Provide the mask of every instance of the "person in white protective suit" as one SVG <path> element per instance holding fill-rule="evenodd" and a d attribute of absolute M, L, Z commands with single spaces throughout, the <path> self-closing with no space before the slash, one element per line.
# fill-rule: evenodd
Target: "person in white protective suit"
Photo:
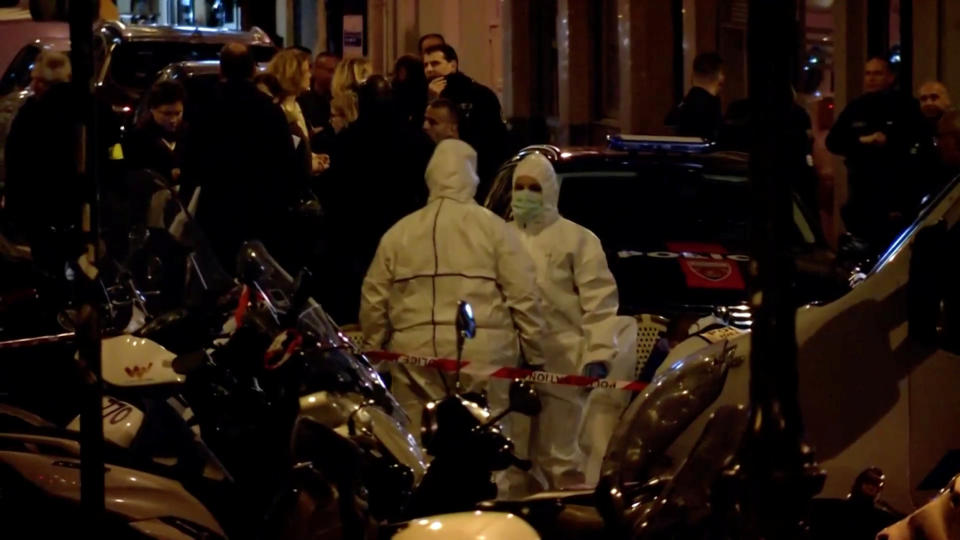
<path fill-rule="evenodd" d="M 512 208 L 515 226 L 522 232 L 521 236 L 536 265 L 537 284 L 543 299 L 543 308 L 549 334 L 553 342 L 561 348 L 557 355 L 547 358 L 546 370 L 552 372 L 603 377 L 614 374 L 622 378 L 631 372 L 630 349 L 620 350 L 636 340 L 636 324 L 632 319 L 618 317 L 618 290 L 599 239 L 589 230 L 560 216 L 558 210 L 559 184 L 551 162 L 539 153 L 532 153 L 520 161 L 513 174 Z M 591 417 L 580 427 L 585 405 L 584 392 L 581 388 L 551 385 L 540 388 L 543 406 L 531 444 L 531 459 L 545 475 L 552 489 L 561 489 L 581 485 L 586 481 L 596 481 L 600 462 L 614 424 L 625 403 L 625 396 L 610 395 L 610 391 L 594 391 L 598 399 L 591 399 L 591 416 L 596 416 L 598 430 L 590 428 Z M 593 466 L 588 465 L 578 440 L 581 433 L 588 435 L 583 444 Z M 591 440 L 605 435 L 606 440 Z"/>
<path fill-rule="evenodd" d="M 463 141 L 450 139 L 439 142 L 425 172 L 429 195 L 427 206 L 403 218 L 384 234 L 363 283 L 360 314 L 365 350 L 387 350 L 406 354 L 453 358 L 456 354 L 455 320 L 459 300 L 470 302 L 477 324 L 476 337 L 465 344 L 463 358 L 473 366 L 543 366 L 542 342 L 544 325 L 532 262 L 517 234 L 505 221 L 473 201 L 478 182 L 475 151 Z M 452 377 L 443 377 L 433 369 L 399 365 L 392 368 L 394 394 L 411 419 L 411 430 L 417 437 L 424 403 L 445 397 L 447 385 L 453 386 Z M 486 387 L 490 406 L 494 413 L 507 407 L 508 380 L 472 380 L 464 376 L 465 389 L 476 391 Z M 529 430 L 521 432 L 517 426 L 527 419 L 512 414 L 505 419 L 504 430 L 516 443 L 518 456 L 525 457 Z M 501 488 L 512 489 L 511 480 L 500 481 Z"/>

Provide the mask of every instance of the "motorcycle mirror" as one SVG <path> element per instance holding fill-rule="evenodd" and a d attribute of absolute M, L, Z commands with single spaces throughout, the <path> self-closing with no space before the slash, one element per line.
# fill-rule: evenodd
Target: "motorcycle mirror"
<path fill-rule="evenodd" d="M 179 355 L 172 361 L 172 368 L 177 374 L 184 375 L 188 375 L 198 370 L 206 362 L 206 353 L 201 350 Z"/>
<path fill-rule="evenodd" d="M 456 323 L 456 328 L 458 335 L 463 339 L 471 339 L 475 337 L 476 333 L 476 323 L 471 305 L 467 302 L 461 300 L 458 304 Z"/>
<path fill-rule="evenodd" d="M 460 374 L 462 359 L 462 354 L 464 343 L 466 339 L 472 339 L 476 334 L 476 323 L 473 312 L 472 307 L 468 302 L 461 300 L 458 304 L 455 326 L 457 334 L 457 353 L 456 392 L 461 393 L 461 381 Z"/>
<path fill-rule="evenodd" d="M 511 411 L 518 412 L 527 416 L 534 416 L 539 414 L 542 409 L 542 404 L 537 391 L 532 384 L 516 379 L 511 384 L 509 388 L 509 407 Z"/>

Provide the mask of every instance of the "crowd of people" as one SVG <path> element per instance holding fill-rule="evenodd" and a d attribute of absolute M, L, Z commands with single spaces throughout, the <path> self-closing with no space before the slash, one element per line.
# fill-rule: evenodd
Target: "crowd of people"
<path fill-rule="evenodd" d="M 464 357 L 479 363 L 606 378 L 632 353 L 619 312 L 617 287 L 599 240 L 592 232 L 559 216 L 559 184 L 551 162 L 535 152 L 522 159 L 514 169 L 511 224 L 480 206 L 501 163 L 509 154 L 506 129 L 496 94 L 461 72 L 457 52 L 437 33 L 421 37 L 419 54 L 399 57 L 390 76 L 374 73 L 369 60 L 281 49 L 265 67 L 257 65 L 248 46 L 231 42 L 220 53 L 220 80 L 211 100 L 198 107 L 179 82 L 162 80 L 151 88 L 143 117 L 109 153 L 110 161 L 122 161 L 122 203 L 112 206 L 116 213 L 149 214 L 155 200 L 135 195 L 157 181 L 172 186 L 225 269 L 232 270 L 242 242 L 257 238 L 287 270 L 309 268 L 315 277 L 314 295 L 340 323 L 360 322 L 365 349 L 440 357 L 456 356 L 455 320 L 458 301 L 471 303 L 478 326 L 477 338 L 467 344 Z M 921 85 L 919 101 L 894 91 L 889 63 L 876 57 L 867 63 L 864 96 L 848 104 L 826 139 L 829 150 L 846 157 L 850 173 L 850 197 L 843 214 L 848 230 L 869 240 L 886 236 L 907 217 L 924 187 L 911 178 L 941 178 L 943 169 L 956 170 L 960 162 L 960 120 L 942 83 Z M 44 271 L 58 273 L 85 249 L 77 238 L 81 219 L 75 133 L 79 107 L 70 92 L 70 62 L 64 54 L 43 52 L 35 63 L 33 95 L 16 118 L 8 140 L 6 209 Z M 507 492 L 578 486 L 587 480 L 584 463 L 602 456 L 604 445 L 581 444 L 586 397 L 580 389 L 552 386 L 542 389 L 543 411 L 532 427 L 514 419 L 508 429 L 521 455 L 529 455 L 536 466 L 534 476 L 504 475 L 500 486 Z M 705 137 L 738 149 L 749 146 L 750 100 L 731 103 L 725 117 L 719 96 L 724 84 L 723 62 L 716 54 L 702 54 L 693 61 L 693 89 L 665 120 L 680 135 Z M 452 383 L 437 371 L 391 365 L 392 389 L 417 429 L 423 404 L 443 396 Z M 817 208 L 816 177 L 811 163 L 812 129 L 806 110 L 796 104 L 787 126 L 798 171 L 794 188 L 804 202 Z M 158 217 L 107 217 L 123 238 L 134 222 L 158 229 L 170 221 L 162 208 Z M 504 383 L 467 379 L 467 389 L 486 390 L 494 410 L 506 408 L 507 394 Z M 930 157 L 936 139 L 943 159 Z"/>
<path fill-rule="evenodd" d="M 511 225 L 478 204 L 508 153 L 505 126 L 496 94 L 461 72 L 457 52 L 437 33 L 420 39 L 420 55 L 399 57 L 389 78 L 372 72 L 370 61 L 322 53 L 315 58 L 297 48 L 280 49 L 266 66 L 258 66 L 246 45 L 230 43 L 221 50 L 219 80 L 212 98 L 200 105 L 178 81 L 160 80 L 147 93 L 145 111 L 104 163 L 123 180 L 106 182 L 106 191 L 117 191 L 118 204 L 105 204 L 107 225 L 125 233 L 135 225 L 172 230 L 177 212 L 156 211 L 157 182 L 172 187 L 224 269 L 232 270 L 243 241 L 258 239 L 287 270 L 311 269 L 314 295 L 340 323 L 360 322 L 365 349 L 447 357 L 456 355 L 454 324 L 459 300 L 471 303 L 478 326 L 477 338 L 468 343 L 464 357 L 487 365 L 545 367 L 555 372 L 605 377 L 621 352 L 617 288 L 596 235 L 558 216 L 559 187 L 551 163 L 537 154 L 524 159 L 514 172 L 516 221 Z M 62 223 L 36 213 L 50 190 L 79 185 L 69 155 L 77 146 L 66 139 L 58 149 L 64 170 L 53 170 L 35 154 L 19 154 L 20 148 L 35 149 L 52 128 L 49 115 L 62 115 L 61 122 L 77 122 L 62 110 L 71 100 L 50 101 L 57 91 L 70 92 L 68 57 L 44 52 L 37 61 L 35 93 L 19 116 L 10 137 L 7 209 L 26 225 L 24 237 L 39 256 L 50 235 L 59 235 Z M 514 421 L 510 432 L 521 455 L 533 457 L 536 474 L 507 473 L 500 482 L 505 491 L 519 495 L 533 489 L 581 486 L 586 459 L 577 435 L 587 396 L 579 389 L 544 390 L 543 411 L 534 427 Z M 390 365 L 391 388 L 416 428 L 425 402 L 441 398 L 451 382 L 432 370 Z M 468 381 L 468 389 L 486 391 L 494 411 L 507 407 L 506 382 Z M 80 241 L 53 249 L 46 271 L 57 273 L 83 252 Z M 79 224 L 78 193 L 56 210 L 66 229 Z M 104 234 L 122 244 L 124 234 Z"/>
<path fill-rule="evenodd" d="M 848 196 L 841 213 L 846 230 L 864 244 L 882 246 L 909 223 L 923 199 L 960 171 L 960 155 L 957 150 L 957 117 L 945 84 L 937 81 L 922 83 L 915 98 L 896 87 L 896 78 L 888 58 L 872 56 L 864 66 L 864 94 L 848 103 L 831 128 L 825 142 L 830 153 L 844 157 L 848 172 Z M 667 115 L 665 122 L 677 135 L 701 137 L 715 141 L 722 147 L 748 151 L 751 145 L 749 123 L 751 107 L 749 98 L 732 102 L 724 115 L 721 98 L 725 77 L 722 59 L 715 53 L 702 53 L 693 60 L 692 89 Z M 819 215 L 818 177 L 814 168 L 813 152 L 814 136 L 810 116 L 802 105 L 795 102 L 783 129 L 789 140 L 787 153 L 793 171 L 791 187 L 814 218 Z"/>

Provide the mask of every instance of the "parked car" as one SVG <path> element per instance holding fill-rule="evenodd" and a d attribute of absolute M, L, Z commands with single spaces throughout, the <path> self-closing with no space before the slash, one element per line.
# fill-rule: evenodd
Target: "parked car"
<path fill-rule="evenodd" d="M 960 257 L 960 176 L 926 199 L 915 220 L 853 281 L 848 291 L 832 301 L 802 305 L 796 312 L 797 368 L 798 395 L 806 443 L 812 447 L 819 465 L 827 471 L 826 482 L 818 498 L 843 501 L 862 470 L 877 467 L 884 479 L 881 502 L 903 514 L 927 502 L 960 468 L 960 422 L 960 396 L 954 384 L 960 377 L 960 290 L 955 276 Z M 749 405 L 751 334 L 731 333 L 711 346 L 723 346 L 734 360 L 727 364 L 719 388 L 680 426 L 663 455 L 664 463 L 682 464 L 712 414 L 723 407 Z M 692 337 L 676 346 L 654 381 L 679 376 L 686 368 L 682 359 L 701 355 L 707 343 L 699 337 Z M 657 406 L 640 396 L 630 409 Z M 672 464 L 662 470 L 665 479 L 674 473 Z"/>

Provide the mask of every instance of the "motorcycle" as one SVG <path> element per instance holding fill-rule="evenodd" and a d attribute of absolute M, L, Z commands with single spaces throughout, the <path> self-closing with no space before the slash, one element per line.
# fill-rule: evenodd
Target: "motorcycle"
<path fill-rule="evenodd" d="M 530 461 L 517 458 L 513 451 L 514 445 L 497 426 L 499 421 L 508 414 L 515 412 L 529 416 L 538 415 L 541 409 L 541 403 L 533 385 L 517 380 L 513 381 L 509 389 L 509 407 L 495 416 L 487 409 L 485 397 L 475 394 L 461 393 L 460 370 L 464 341 L 475 337 L 476 327 L 471 305 L 460 301 L 455 324 L 457 335 L 457 369 L 455 387 L 457 393 L 451 393 L 444 399 L 427 404 L 422 412 L 421 439 L 428 453 L 434 456 L 426 475 L 418 487 L 405 514 L 410 519 L 431 514 L 453 512 L 473 509 L 479 502 L 497 497 L 497 486 L 492 480 L 492 474 L 512 466 L 528 472 L 532 465 Z"/>
<path fill-rule="evenodd" d="M 475 503 L 496 495 L 491 473 L 515 464 L 528 469 L 530 464 L 515 458 L 510 442 L 495 426 L 504 415 L 514 411 L 536 415 L 540 402 L 530 386 L 517 382 L 511 386 L 511 407 L 495 417 L 483 407 L 480 395 L 452 395 L 425 408 L 425 447 L 435 458 L 429 467 L 408 429 L 402 410 L 386 389 L 377 373 L 317 303 L 303 295 L 308 285 L 302 278 L 294 281 L 260 249 L 251 251 L 245 275 L 255 275 L 256 293 L 267 309 L 246 314 L 250 322 L 233 339 L 243 351 L 255 351 L 247 363 L 234 360 L 232 366 L 217 365 L 216 354 L 175 363 L 175 369 L 188 375 L 188 389 L 193 382 L 200 382 L 189 395 L 199 418 L 222 418 L 248 406 L 250 395 L 235 394 L 239 402 L 219 399 L 211 389 L 228 387 L 223 380 L 243 379 L 262 368 L 258 380 L 269 400 L 279 408 L 295 409 L 290 448 L 293 464 L 305 483 L 330 483 L 339 495 L 336 520 L 346 538 L 362 538 L 378 528 L 382 536 L 410 528 L 408 521 L 443 514 L 475 510 Z M 275 503 L 273 521 L 311 523 L 310 516 L 290 517 L 290 513 L 317 504 L 306 491 L 293 489 Z M 461 303 L 457 323 L 460 357 L 464 339 L 472 338 L 477 329 L 468 304 Z M 210 432 L 201 420 L 201 433 Z M 211 446 L 216 449 L 220 444 L 210 439 Z M 295 321 L 295 329 L 283 331 Z M 218 426 L 231 424 L 218 419 Z M 331 509 L 324 514 L 329 521 Z"/>
<path fill-rule="evenodd" d="M 368 537 L 378 523 L 369 516 L 394 514 L 424 473 L 423 457 L 396 415 L 400 411 L 375 373 L 313 300 L 302 301 L 302 292 L 260 246 L 251 246 L 240 271 L 257 301 L 233 336 L 209 352 L 177 355 L 142 337 L 122 336 L 104 342 L 104 381 L 135 393 L 153 394 L 154 402 L 143 409 L 112 396 L 105 399 L 104 419 L 111 471 L 117 463 L 130 463 L 126 471 L 154 471 L 159 479 L 166 477 L 169 492 L 143 491 L 138 496 L 114 497 L 143 507 L 167 497 L 177 497 L 200 515 L 152 515 L 151 521 L 173 520 L 210 535 L 313 538 Z M 41 432 L 53 441 L 74 440 L 76 434 L 68 434 L 23 411 L 7 408 L 0 417 L 3 436 L 20 442 Z M 35 488 L 34 476 L 17 464 L 25 452 L 0 461 L 11 469 L 7 479 L 21 494 Z M 55 467 L 64 456 L 46 454 L 48 448 L 30 449 L 43 467 Z M 124 507 L 108 506 L 113 522 L 139 527 Z M 491 513 L 473 518 L 488 524 L 484 528 L 503 526 L 504 516 Z M 265 362 L 263 351 L 293 335 L 298 345 L 275 350 Z M 69 493 L 46 493 L 47 500 L 77 500 L 76 484 Z M 168 399 L 166 409 L 160 401 L 173 388 L 180 388 L 186 400 Z M 392 525 L 391 530 L 409 536 L 417 525 Z M 107 482 L 108 499 L 128 488 Z M 297 332 L 281 331 L 296 319 Z M 140 475 L 131 473 L 129 482 L 141 481 Z M 464 520 L 453 516 L 448 528 Z M 168 414 L 179 405 L 179 416 Z"/>
<path fill-rule="evenodd" d="M 626 538 L 678 538 L 676 528 L 694 525 L 706 528 L 716 516 L 726 517 L 736 509 L 726 508 L 724 495 L 734 488 L 735 459 L 749 420 L 748 411 L 740 406 L 719 410 L 706 421 L 703 430 L 695 430 L 697 439 L 690 442 L 694 449 L 681 463 L 673 462 L 667 451 L 678 437 L 697 420 L 701 413 L 719 394 L 731 368 L 737 361 L 722 342 L 676 363 L 654 380 L 625 411 L 608 447 L 599 482 L 595 489 L 542 493 L 520 500 L 483 502 L 478 509 L 519 514 L 544 537 L 563 539 L 581 539 L 605 537 Z"/>

